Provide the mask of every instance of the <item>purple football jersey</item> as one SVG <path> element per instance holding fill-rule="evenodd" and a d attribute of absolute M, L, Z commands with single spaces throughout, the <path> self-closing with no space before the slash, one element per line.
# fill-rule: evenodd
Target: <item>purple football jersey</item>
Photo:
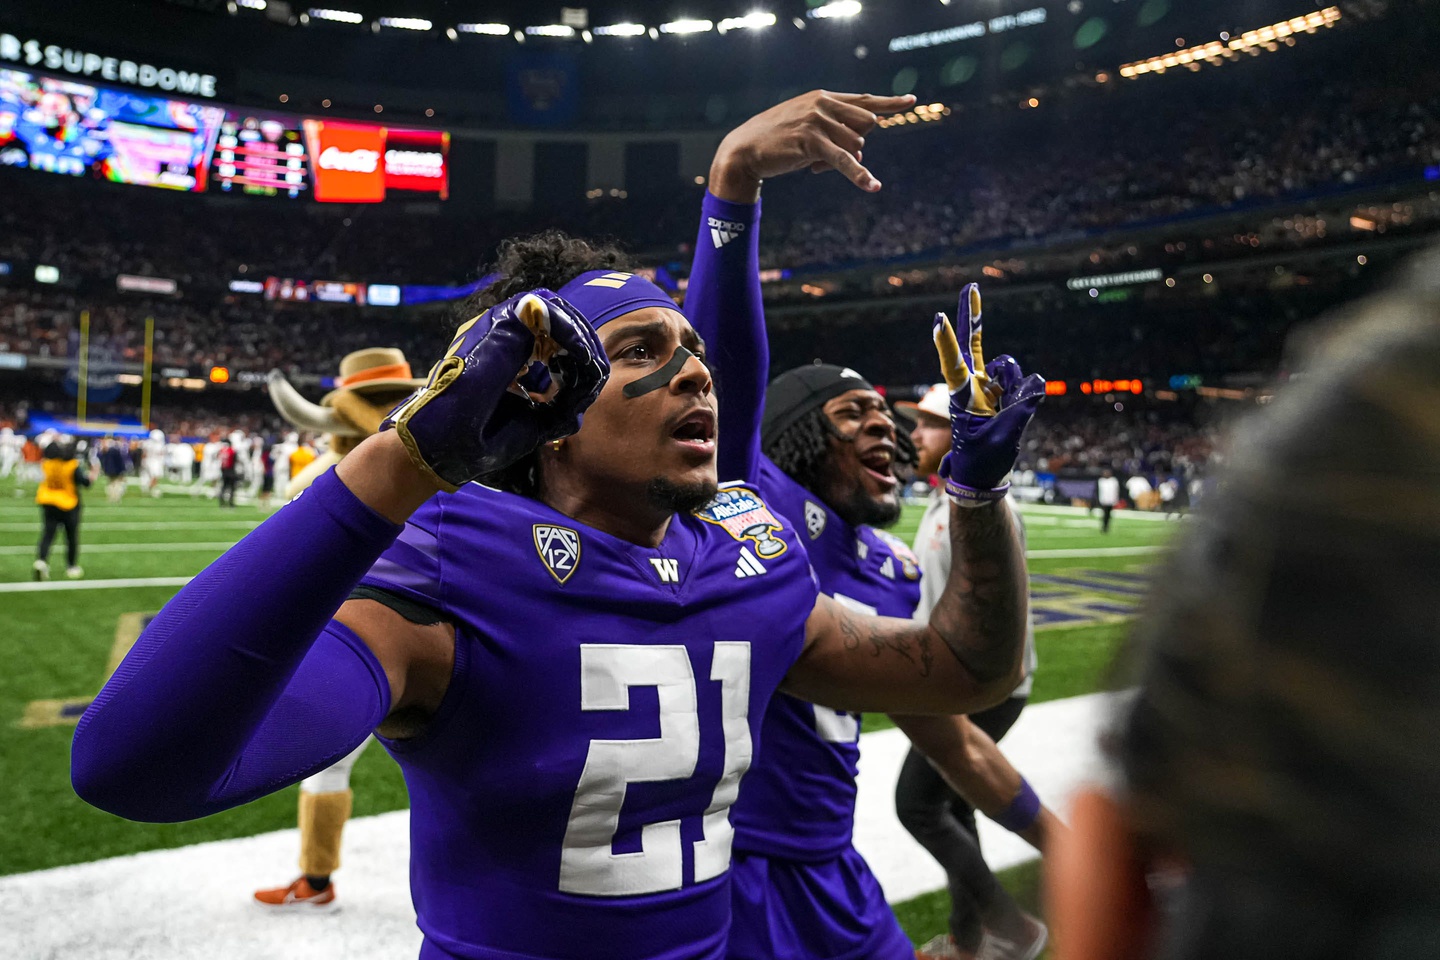
<path fill-rule="evenodd" d="M 822 707 L 779 693 L 770 705 L 762 728 L 766 747 L 746 777 L 743 795 L 733 811 L 737 849 L 795 860 L 820 861 L 842 855 L 852 843 L 861 714 Z M 919 565 L 913 553 L 899 539 L 869 527 L 853 527 L 766 457 L 760 458 L 759 484 L 772 508 L 796 527 L 823 591 L 851 607 L 879 615 L 910 618 L 919 600 Z"/>
<path fill-rule="evenodd" d="M 448 693 L 426 732 L 414 740 L 384 742 L 403 769 L 411 799 L 411 890 L 426 943 L 421 956 L 529 960 L 583 955 L 601 960 L 687 960 L 723 956 L 730 915 L 731 806 L 760 741 L 761 717 L 785 674 L 799 655 L 817 590 L 800 537 L 750 488 L 729 485 L 698 515 L 675 518 L 659 548 L 639 547 L 578 523 L 539 502 L 470 484 L 423 506 L 364 581 L 435 607 L 457 626 L 456 664 Z"/>

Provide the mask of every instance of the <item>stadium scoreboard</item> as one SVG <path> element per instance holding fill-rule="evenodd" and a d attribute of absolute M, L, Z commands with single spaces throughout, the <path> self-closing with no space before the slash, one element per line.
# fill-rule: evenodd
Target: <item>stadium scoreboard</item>
<path fill-rule="evenodd" d="M 222 125 L 214 156 L 213 175 L 217 188 L 227 192 L 234 190 L 253 195 L 297 197 L 309 187 L 306 152 L 301 132 L 277 117 L 231 115 Z"/>

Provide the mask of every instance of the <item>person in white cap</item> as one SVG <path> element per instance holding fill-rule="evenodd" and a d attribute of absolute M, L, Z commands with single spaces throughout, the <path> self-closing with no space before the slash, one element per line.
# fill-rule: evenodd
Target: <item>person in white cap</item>
<path fill-rule="evenodd" d="M 995 745 L 1015 722 L 1029 697 L 1036 661 L 1033 618 L 1027 628 L 1024 660 L 1025 678 L 1004 703 L 968 717 L 965 758 L 959 763 L 946 764 L 952 775 L 948 783 L 915 745 L 911 747 L 896 784 L 896 812 L 903 826 L 945 868 L 952 902 L 948 934 L 937 937 L 916 951 L 921 960 L 1031 958 L 1039 954 L 1047 939 L 1044 923 L 1020 910 L 987 866 L 979 845 L 975 816 L 977 808 L 1045 853 L 1047 843 L 1061 828 L 1053 813 L 1039 802 L 1029 785 Z M 913 545 L 921 566 L 921 600 L 914 616 L 924 619 L 932 610 L 951 567 L 948 498 L 941 484 L 932 490 Z M 950 393 L 944 382 L 931 387 L 918 402 L 899 401 L 894 406 L 914 422 L 911 434 L 917 453 L 917 475 L 927 478 L 937 472 L 951 446 Z M 974 774 L 957 783 L 956 768 Z M 1026 930 L 1023 936 L 1002 936 L 1000 932 Z"/>

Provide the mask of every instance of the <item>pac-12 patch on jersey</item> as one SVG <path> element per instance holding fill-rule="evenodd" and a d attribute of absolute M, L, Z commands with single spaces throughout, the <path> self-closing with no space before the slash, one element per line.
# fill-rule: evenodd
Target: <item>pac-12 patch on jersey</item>
<path fill-rule="evenodd" d="M 721 489 L 707 506 L 696 514 L 699 519 L 720 526 L 738 541 L 748 540 L 754 542 L 754 551 L 761 559 L 772 559 L 784 553 L 787 548 L 783 541 L 772 535 L 784 527 L 754 492 L 739 486 L 727 489 Z"/>
<path fill-rule="evenodd" d="M 570 578 L 578 567 L 581 549 L 579 533 L 574 529 L 548 524 L 534 524 L 533 529 L 533 537 L 538 554 L 553 577 L 562 585 Z"/>
<path fill-rule="evenodd" d="M 807 531 L 811 540 L 817 539 L 823 532 L 827 523 L 827 517 L 823 508 L 812 500 L 806 500 L 804 504 L 804 517 Z"/>

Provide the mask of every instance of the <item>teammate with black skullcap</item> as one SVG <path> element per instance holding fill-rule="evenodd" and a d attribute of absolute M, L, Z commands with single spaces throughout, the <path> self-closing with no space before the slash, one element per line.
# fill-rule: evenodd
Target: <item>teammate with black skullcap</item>
<path fill-rule="evenodd" d="M 747 122 L 727 137 L 713 164 L 686 306 L 693 324 L 706 336 L 725 391 L 720 434 L 721 475 L 754 481 L 803 534 L 822 591 L 850 608 L 909 618 L 920 601 L 920 565 L 906 544 L 876 528 L 896 521 L 902 512 L 894 463 L 914 456 L 879 392 L 854 369 L 820 364 L 789 370 L 764 387 L 769 360 L 758 279 L 759 180 L 819 162 L 846 169 L 855 184 L 871 190 L 879 185 L 850 153 L 831 163 L 838 125 L 820 119 L 833 116 L 853 125 L 844 149 L 855 149 L 876 118 L 869 110 L 894 109 L 904 98 L 870 98 L 814 93 L 786 102 Z M 860 727 L 859 713 L 833 710 L 782 694 L 773 701 L 765 718 L 766 749 L 748 776 L 735 814 L 736 883 L 729 955 L 733 960 L 912 960 L 914 952 L 852 840 Z M 949 479 L 951 496 L 984 510 L 1001 509 L 1009 444 L 1015 445 L 1044 389 L 1039 376 L 991 383 L 979 357 L 978 330 L 966 329 L 963 352 L 946 320 L 936 325 L 936 344 L 947 357 L 960 441 L 980 451 L 991 467 Z M 966 755 L 963 717 L 901 718 L 911 736 L 922 735 L 941 761 L 952 764 Z M 1010 769 L 986 737 L 999 769 Z"/>

